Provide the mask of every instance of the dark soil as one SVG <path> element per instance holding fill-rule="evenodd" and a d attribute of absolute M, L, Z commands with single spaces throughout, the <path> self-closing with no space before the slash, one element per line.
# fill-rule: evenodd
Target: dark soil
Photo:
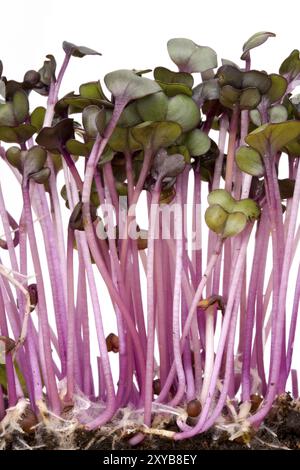
<path fill-rule="evenodd" d="M 212 429 L 191 439 L 177 442 L 169 439 L 152 436 L 146 436 L 143 442 L 134 449 L 139 450 L 245 450 L 253 449 L 258 450 L 300 449 L 300 409 L 299 402 L 292 401 L 289 395 L 279 397 L 272 410 L 258 432 L 254 433 L 249 443 L 248 435 L 231 442 L 227 433 L 216 429 Z M 49 432 L 45 426 L 37 432 L 29 434 L 16 432 L 4 435 L 6 450 L 33 448 L 43 450 L 56 450 L 66 448 L 84 450 L 126 450 L 133 449 L 128 440 L 132 436 L 119 432 L 110 435 L 100 430 L 94 431 L 87 431 L 83 429 L 77 429 L 68 445 L 62 445 L 57 434 Z M 173 431 L 179 430 L 175 422 L 170 422 L 167 429 Z"/>

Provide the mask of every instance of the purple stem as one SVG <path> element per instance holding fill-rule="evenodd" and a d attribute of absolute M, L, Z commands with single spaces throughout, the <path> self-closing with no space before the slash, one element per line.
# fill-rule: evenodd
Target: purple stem
<path fill-rule="evenodd" d="M 53 363 L 51 347 L 50 330 L 47 315 L 47 309 L 43 279 L 42 270 L 38 253 L 38 248 L 34 230 L 29 191 L 29 181 L 23 180 L 22 187 L 24 206 L 24 214 L 31 252 L 36 278 L 38 292 L 39 314 L 39 327 L 43 340 L 43 350 L 45 357 L 46 370 L 45 371 L 45 380 L 48 393 L 50 406 L 53 412 L 59 414 L 60 410 L 60 401 L 56 385 Z"/>

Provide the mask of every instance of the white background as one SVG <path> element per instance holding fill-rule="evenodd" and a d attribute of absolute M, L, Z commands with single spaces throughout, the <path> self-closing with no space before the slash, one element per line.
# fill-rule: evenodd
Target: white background
<path fill-rule="evenodd" d="M 254 66 L 275 72 L 283 59 L 295 48 L 300 48 L 299 22 L 300 18 L 300 8 L 298 0 L 287 0 L 283 2 L 266 0 L 252 0 L 246 2 L 235 0 L 106 0 L 14 0 L 1 3 L 0 16 L 1 20 L 0 31 L 1 36 L 0 49 L 0 57 L 5 66 L 4 75 L 21 80 L 25 70 L 39 67 L 44 56 L 49 53 L 54 54 L 59 64 L 63 57 L 61 46 L 62 41 L 66 40 L 101 51 L 104 57 L 89 57 L 72 60 L 61 91 L 69 91 L 84 81 L 100 78 L 109 71 L 120 68 L 153 68 L 159 65 L 171 65 L 166 48 L 166 41 L 172 37 L 187 37 L 202 45 L 206 45 L 215 49 L 219 57 L 239 61 L 242 45 L 253 33 L 264 30 L 276 33 L 278 37 L 270 40 L 252 53 Z"/>

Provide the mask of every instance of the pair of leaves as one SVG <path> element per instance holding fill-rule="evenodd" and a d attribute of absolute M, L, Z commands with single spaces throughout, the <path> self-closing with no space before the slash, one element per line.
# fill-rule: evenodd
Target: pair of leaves
<path fill-rule="evenodd" d="M 205 220 L 210 229 L 217 233 L 222 235 L 222 238 L 226 238 L 237 235 L 243 231 L 249 221 L 257 219 L 260 214 L 260 207 L 251 199 L 244 199 L 237 202 L 227 191 L 220 189 L 211 192 L 208 196 L 208 200 L 209 206 L 205 213 Z"/>
<path fill-rule="evenodd" d="M 42 147 L 38 146 L 33 146 L 27 151 L 22 151 L 17 147 L 12 147 L 7 150 L 6 155 L 8 162 L 13 166 L 17 168 L 22 173 L 24 180 L 33 179 L 36 183 L 43 184 L 48 180 L 50 174 L 50 170 L 48 167 L 44 167 L 47 159 L 47 152 Z"/>
<path fill-rule="evenodd" d="M 178 67 L 181 72 L 192 73 L 201 73 L 214 68 L 217 66 L 217 56 L 214 50 L 208 47 L 198 45 L 186 38 L 175 38 L 168 41 L 167 46 L 169 55 L 172 60 Z"/>

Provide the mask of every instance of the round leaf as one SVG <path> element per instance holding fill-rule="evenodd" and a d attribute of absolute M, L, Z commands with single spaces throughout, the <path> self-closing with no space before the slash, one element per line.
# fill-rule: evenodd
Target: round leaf
<path fill-rule="evenodd" d="M 209 150 L 211 143 L 211 141 L 207 134 L 202 131 L 198 129 L 195 129 L 188 133 L 185 141 L 185 145 L 186 145 L 191 156 L 199 156 L 204 154 Z"/>
<path fill-rule="evenodd" d="M 188 39 L 182 38 L 175 38 L 168 41 L 167 46 L 169 55 L 175 64 L 179 67 L 180 71 L 190 73 L 204 72 L 217 66 L 217 56 L 214 50 L 208 47 L 200 46 Z"/>
<path fill-rule="evenodd" d="M 242 82 L 242 87 L 245 88 L 253 87 L 257 88 L 260 92 L 261 94 L 265 94 L 270 88 L 272 84 L 272 81 L 270 77 L 264 72 L 260 72 L 256 70 L 252 70 L 243 73 Z"/>
<path fill-rule="evenodd" d="M 129 70 L 122 69 L 107 74 L 104 79 L 105 83 L 107 87 L 111 92 L 115 98 L 121 98 L 127 101 L 144 97 L 145 96 L 161 91 L 161 89 L 158 84 L 154 81 L 147 78 L 136 75 L 133 71 Z"/>
<path fill-rule="evenodd" d="M 16 124 L 14 112 L 12 103 L 6 103 L 4 104 L 0 104 L 0 126 L 13 126 Z"/>
<path fill-rule="evenodd" d="M 36 108 L 35 108 L 33 112 L 31 113 L 30 120 L 31 124 L 38 130 L 36 131 L 40 131 L 43 126 L 46 110 L 44 107 L 40 106 Z"/>
<path fill-rule="evenodd" d="M 228 218 L 228 214 L 220 205 L 216 204 L 215 204 L 208 207 L 205 213 L 205 221 L 208 226 L 213 232 L 218 233 L 222 233 L 227 219 Z"/>
<path fill-rule="evenodd" d="M 181 126 L 174 122 L 163 121 L 161 122 L 146 122 L 132 128 L 131 132 L 134 139 L 138 142 L 145 148 L 151 148 L 154 153 L 161 147 L 167 147 L 173 143 L 181 134 L 182 131 Z"/>
<path fill-rule="evenodd" d="M 240 94 L 241 96 L 241 91 L 235 88 L 230 85 L 226 85 L 221 87 L 220 94 L 220 101 L 222 105 L 231 109 L 239 102 Z"/>
<path fill-rule="evenodd" d="M 242 109 L 246 109 L 250 110 L 251 109 L 255 109 L 260 102 L 261 100 L 261 96 L 257 88 L 247 88 L 242 91 L 242 92 L 240 96 L 240 108 Z"/>
<path fill-rule="evenodd" d="M 177 95 L 169 99 L 168 108 L 166 119 L 168 121 L 173 121 L 178 123 L 181 127 L 184 132 L 194 129 L 198 124 L 200 120 L 200 111 L 198 107 L 194 101 L 190 98 L 185 95 Z"/>
<path fill-rule="evenodd" d="M 288 112 L 285 106 L 279 104 L 272 106 L 268 111 L 270 123 L 278 123 L 286 121 L 288 118 Z"/>
<path fill-rule="evenodd" d="M 253 124 L 257 126 L 257 127 L 262 125 L 262 121 L 260 111 L 257 109 L 253 109 L 249 111 L 250 118 Z"/>
<path fill-rule="evenodd" d="M 194 80 L 192 75 L 188 73 L 182 72 L 174 72 L 164 67 L 158 67 L 154 69 L 154 76 L 155 80 L 169 84 L 172 83 L 179 84 L 183 84 L 190 88 L 192 88 L 194 83 Z"/>
<path fill-rule="evenodd" d="M 22 124 L 17 127 L 13 127 L 3 126 L 0 127 L 0 140 L 3 140 L 4 142 L 11 143 L 21 143 L 19 144 L 26 142 L 36 131 L 35 127 L 32 126 L 27 124 Z"/>
<path fill-rule="evenodd" d="M 223 189 L 217 189 L 212 191 L 208 194 L 208 198 L 207 198 L 209 205 L 218 205 L 223 208 L 226 212 L 231 212 L 232 208 L 233 208 L 235 203 L 235 199 L 233 198 L 229 192 Z"/>
<path fill-rule="evenodd" d="M 132 127 L 140 123 L 141 119 L 139 114 L 137 110 L 136 102 L 133 102 L 126 106 L 121 115 L 118 122 L 118 126 L 123 127 Z M 150 97 L 152 96 L 151 94 Z"/>
<path fill-rule="evenodd" d="M 262 176 L 264 173 L 264 168 L 260 154 L 251 147 L 243 146 L 237 150 L 236 155 L 236 163 L 240 170 L 253 176 Z"/>
<path fill-rule="evenodd" d="M 228 215 L 222 235 L 223 238 L 226 238 L 237 235 L 243 231 L 247 224 L 247 217 L 244 213 L 240 212 L 235 212 L 233 213 Z"/>
<path fill-rule="evenodd" d="M 270 74 L 269 77 L 271 80 L 271 86 L 267 92 L 266 96 L 271 104 L 279 100 L 283 96 L 286 91 L 287 87 L 287 80 L 283 77 L 281 75 L 275 74 Z"/>
<path fill-rule="evenodd" d="M 233 87 L 238 89 L 242 87 L 243 74 L 244 73 L 240 71 L 240 69 L 235 66 L 229 65 L 223 65 L 218 69 L 217 76 L 218 81 L 221 87 L 222 86 L 229 85 Z"/>
<path fill-rule="evenodd" d="M 153 94 L 146 97 L 142 98 L 136 102 L 136 107 L 139 114 L 144 121 L 161 121 L 165 120 L 167 112 L 168 106 L 168 100 L 166 96 L 162 91 L 157 93 Z"/>
<path fill-rule="evenodd" d="M 249 221 L 257 219 L 260 215 L 260 208 L 256 202 L 249 198 L 247 198 L 236 202 L 232 210 L 232 213 L 240 212 L 244 214 L 247 218 Z"/>
<path fill-rule="evenodd" d="M 29 104 L 27 96 L 25 92 L 21 90 L 17 90 L 19 91 L 16 91 L 13 97 L 13 111 L 16 119 L 19 124 L 21 124 L 26 118 L 28 114 L 29 110 Z"/>

